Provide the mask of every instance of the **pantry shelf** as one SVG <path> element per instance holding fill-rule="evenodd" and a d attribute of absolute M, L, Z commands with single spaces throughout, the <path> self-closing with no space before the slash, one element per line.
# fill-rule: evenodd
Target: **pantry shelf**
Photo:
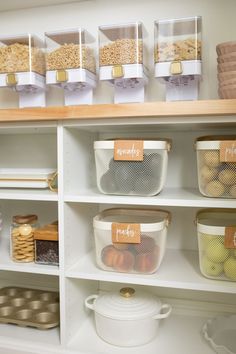
<path fill-rule="evenodd" d="M 2 272 L 3 270 L 8 271 L 20 272 L 38 274 L 52 275 L 59 276 L 59 267 L 55 266 L 36 264 L 32 262 L 27 263 L 13 262 L 10 257 L 10 240 L 5 237 L 1 237 L 0 242 L 0 268 Z"/>
<path fill-rule="evenodd" d="M 165 188 L 159 195 L 151 197 L 129 196 L 101 195 L 96 189 L 86 192 L 80 192 L 79 195 L 71 194 L 66 194 L 64 200 L 65 202 L 80 203 L 89 203 L 118 204 L 141 205 L 146 205 L 155 206 L 159 205 L 166 206 L 193 207 L 210 207 L 219 208 L 223 207 L 228 208 L 235 208 L 235 199 L 213 198 L 203 197 L 200 193 L 198 189 L 182 188 Z"/>
<path fill-rule="evenodd" d="M 41 345 L 47 345 L 47 350 L 49 351 L 51 346 L 55 351 L 55 346 L 59 346 L 60 344 L 59 328 L 53 328 L 49 330 L 39 331 L 34 329 L 36 328 L 15 326 L 11 324 L 0 324 L 0 340 L 2 344 L 7 346 L 9 344 L 17 345 L 18 351 L 21 346 L 34 347 L 34 349 L 36 344 L 39 349 Z M 7 349 L 4 353 L 8 353 Z M 14 341 L 14 344 L 11 342 Z"/>
<path fill-rule="evenodd" d="M 187 289 L 214 292 L 231 293 L 236 294 L 236 282 L 221 281 L 209 279 L 202 276 L 199 268 L 198 253 L 197 251 L 175 250 L 167 249 L 167 250 L 162 263 L 156 274 L 149 275 L 133 274 L 110 272 L 100 270 L 95 263 L 95 257 L 93 252 L 89 253 L 73 266 L 67 270 L 65 274 L 69 278 L 88 279 L 92 280 L 109 281 L 121 283 L 146 285 L 180 289 Z"/>
<path fill-rule="evenodd" d="M 186 354 L 193 353 L 193 347 L 195 353 L 213 354 L 213 350 L 207 344 L 202 337 L 201 332 L 202 327 L 208 318 L 202 313 L 198 315 L 181 315 L 173 314 L 160 325 L 158 334 L 155 340 L 145 345 L 138 347 L 126 348 L 113 346 L 101 340 L 96 333 L 93 319 L 90 317 L 79 329 L 77 334 L 69 344 L 69 348 L 86 351 L 96 354 L 106 354 L 110 353 L 117 354 L 121 353 L 132 354 L 152 354 L 157 352 L 168 354 L 173 354 L 173 347 L 175 354 Z M 90 339 L 89 341 L 85 340 L 87 332 L 89 333 Z M 184 338 L 184 346 L 183 343 L 182 338 Z M 171 341 L 170 338 L 170 332 L 171 334 Z"/>
<path fill-rule="evenodd" d="M 0 200 L 26 200 L 47 201 L 58 201 L 58 194 L 49 190 L 31 189 L 7 189 L 3 188 L 5 189 L 0 189 Z"/>
<path fill-rule="evenodd" d="M 106 119 L 125 118 L 134 118 L 141 117 L 144 122 L 146 118 L 165 118 L 164 120 L 160 120 L 159 123 L 168 122 L 168 126 L 172 123 L 192 123 L 196 122 L 217 123 L 235 123 L 235 118 L 233 117 L 236 113 L 236 99 L 231 99 L 227 100 L 209 100 L 189 101 L 167 102 L 157 101 L 159 102 L 149 102 L 134 104 L 101 104 L 74 106 L 63 106 L 39 108 L 15 109 L 0 109 L 0 122 L 35 121 L 66 120 L 64 121 L 79 119 Z M 176 117 L 173 121 L 169 117 Z"/>

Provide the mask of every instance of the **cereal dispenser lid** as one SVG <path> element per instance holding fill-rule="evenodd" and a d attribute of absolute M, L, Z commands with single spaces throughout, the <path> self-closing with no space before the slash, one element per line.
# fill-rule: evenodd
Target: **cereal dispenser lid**
<path fill-rule="evenodd" d="M 151 317 L 155 315 L 159 312 L 161 308 L 161 304 L 160 300 L 151 294 L 139 291 L 136 292 L 136 290 L 132 288 L 127 287 L 122 289 L 118 292 L 111 292 L 98 296 L 94 303 L 95 311 L 103 316 L 115 319 L 122 320 L 130 320 L 141 319 Z"/>

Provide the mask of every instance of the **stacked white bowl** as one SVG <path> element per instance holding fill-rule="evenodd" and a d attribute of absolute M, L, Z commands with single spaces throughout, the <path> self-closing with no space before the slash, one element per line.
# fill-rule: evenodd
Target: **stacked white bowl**
<path fill-rule="evenodd" d="M 219 98 L 226 99 L 236 98 L 236 41 L 228 42 L 221 43 L 216 46 L 217 58 L 218 66 L 217 64 L 218 76 L 219 89 L 218 87 Z"/>

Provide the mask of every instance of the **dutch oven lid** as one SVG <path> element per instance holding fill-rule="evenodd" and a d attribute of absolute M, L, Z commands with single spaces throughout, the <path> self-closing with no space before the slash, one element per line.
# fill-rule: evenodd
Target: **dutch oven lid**
<path fill-rule="evenodd" d="M 161 303 L 159 299 L 154 296 L 150 294 L 143 292 L 137 292 L 132 288 L 123 288 L 118 292 L 112 293 L 108 293 L 98 296 L 94 304 L 94 310 L 98 313 L 106 317 L 107 317 L 119 320 L 130 320 L 141 319 L 151 317 L 155 315 L 160 312 L 161 308 Z"/>

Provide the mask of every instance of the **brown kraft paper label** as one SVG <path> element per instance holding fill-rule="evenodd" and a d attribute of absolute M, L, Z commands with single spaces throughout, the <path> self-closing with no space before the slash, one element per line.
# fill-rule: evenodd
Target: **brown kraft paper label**
<path fill-rule="evenodd" d="M 112 242 L 115 243 L 140 243 L 141 241 L 141 237 L 140 224 L 117 223 L 112 223 Z"/>
<path fill-rule="evenodd" d="M 225 230 L 225 238 L 224 242 L 225 248 L 236 249 L 236 226 L 231 226 L 233 227 L 226 227 Z"/>
<path fill-rule="evenodd" d="M 141 140 L 115 140 L 114 143 L 114 160 L 123 161 L 143 161 L 143 141 Z"/>
<path fill-rule="evenodd" d="M 236 141 L 224 141 L 220 142 L 220 161 L 223 162 L 236 162 Z"/>

